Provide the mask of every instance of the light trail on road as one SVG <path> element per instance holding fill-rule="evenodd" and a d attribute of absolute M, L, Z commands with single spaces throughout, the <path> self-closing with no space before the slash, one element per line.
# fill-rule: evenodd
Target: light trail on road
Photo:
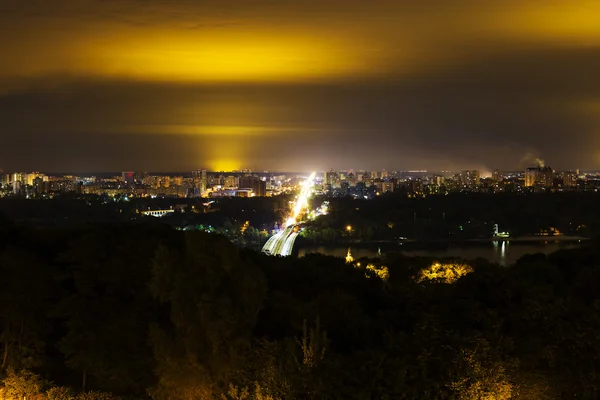
<path fill-rule="evenodd" d="M 273 255 L 288 256 L 292 254 L 294 244 L 298 234 L 298 218 L 302 212 L 308 205 L 308 200 L 312 193 L 316 173 L 314 172 L 301 184 L 300 192 L 295 201 L 292 211 L 292 215 L 286 220 L 284 229 L 271 237 L 263 247 L 262 252 L 269 255 Z"/>
<path fill-rule="evenodd" d="M 316 174 L 314 171 L 303 183 L 301 187 L 300 192 L 295 202 L 293 209 L 293 213 L 291 217 L 287 220 L 285 225 L 286 227 L 297 223 L 297 219 L 300 214 L 304 208 L 308 206 L 308 199 L 312 193 L 312 189 L 314 185 L 314 181 Z"/>

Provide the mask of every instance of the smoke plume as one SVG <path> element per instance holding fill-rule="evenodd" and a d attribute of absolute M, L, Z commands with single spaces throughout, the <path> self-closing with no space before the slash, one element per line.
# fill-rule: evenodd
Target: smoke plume
<path fill-rule="evenodd" d="M 528 152 L 524 154 L 519 163 L 520 168 L 525 168 L 535 166 L 542 168 L 545 167 L 545 161 L 536 156 L 533 152 Z"/>

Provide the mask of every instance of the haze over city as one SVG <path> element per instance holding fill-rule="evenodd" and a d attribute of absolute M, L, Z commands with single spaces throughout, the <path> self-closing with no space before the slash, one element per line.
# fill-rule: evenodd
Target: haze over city
<path fill-rule="evenodd" d="M 500 1 L 353 1 L 311 0 L 300 2 L 273 1 L 99 0 L 14 1 L 0 0 L 0 51 L 4 56 L 0 68 L 0 167 L 6 170 L 71 171 L 75 172 L 136 170 L 175 171 L 240 169 L 298 171 L 345 169 L 519 170 L 532 165 L 535 158 L 548 159 L 556 170 L 599 168 L 600 124 L 600 31 L 598 2 L 506 0 Z"/>

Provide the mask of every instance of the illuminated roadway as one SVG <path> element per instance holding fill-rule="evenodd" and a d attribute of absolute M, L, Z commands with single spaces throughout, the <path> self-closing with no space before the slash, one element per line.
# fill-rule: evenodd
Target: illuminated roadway
<path fill-rule="evenodd" d="M 297 219 L 301 212 L 308 204 L 308 199 L 312 193 L 312 189 L 314 184 L 315 173 L 312 173 L 308 179 L 303 182 L 299 195 L 297 198 L 293 208 L 293 215 L 285 222 L 285 228 L 271 237 L 262 248 L 262 252 L 269 255 L 273 255 L 288 256 L 292 254 L 294 243 L 298 235 L 299 229 L 299 225 Z"/>
<path fill-rule="evenodd" d="M 294 243 L 298 233 L 294 232 L 295 224 L 287 227 L 281 231 L 271 237 L 263 247 L 262 252 L 269 255 L 276 255 L 287 256 L 291 255 L 293 248 Z"/>

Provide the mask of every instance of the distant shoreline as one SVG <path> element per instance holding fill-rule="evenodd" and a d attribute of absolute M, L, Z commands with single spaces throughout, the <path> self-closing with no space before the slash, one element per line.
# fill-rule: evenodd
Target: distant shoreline
<path fill-rule="evenodd" d="M 559 242 L 563 243 L 588 241 L 590 238 L 578 236 L 560 235 L 558 236 L 520 236 L 505 238 L 495 238 L 497 237 L 451 240 L 453 239 L 425 240 L 414 240 L 410 239 L 402 240 L 361 241 L 347 242 L 314 242 L 304 241 L 300 244 L 300 248 L 312 247 L 316 246 L 333 247 L 343 246 L 365 248 L 380 246 L 386 246 L 384 247 L 408 245 L 409 247 L 416 246 L 459 245 L 480 244 L 497 242 L 530 243 Z"/>
<path fill-rule="evenodd" d="M 557 242 L 561 241 L 566 242 L 574 242 L 578 241 L 589 240 L 589 238 L 577 236 L 558 235 L 556 236 L 524 236 L 512 237 L 504 238 L 496 237 L 477 239 L 469 239 L 466 241 L 475 242 Z"/>

